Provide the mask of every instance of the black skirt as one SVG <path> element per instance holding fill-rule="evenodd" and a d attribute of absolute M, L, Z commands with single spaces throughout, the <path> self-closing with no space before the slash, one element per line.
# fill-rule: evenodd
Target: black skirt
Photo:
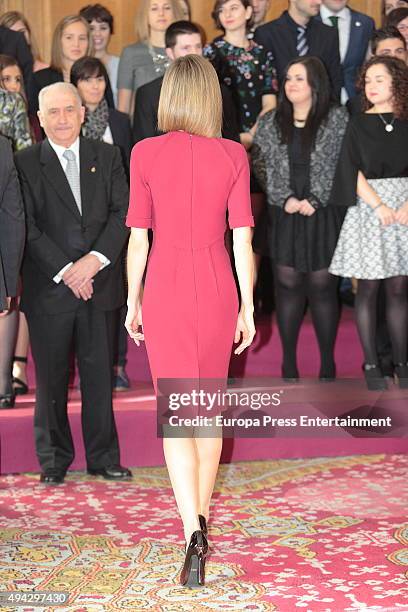
<path fill-rule="evenodd" d="M 328 206 L 320 208 L 310 217 L 302 215 L 298 213 L 288 214 L 281 207 L 267 205 L 259 218 L 254 232 L 253 245 L 254 251 L 272 258 L 274 264 L 288 266 L 305 273 L 324 269 L 329 267 L 336 246 L 340 231 L 347 209 L 342 207 Z"/>

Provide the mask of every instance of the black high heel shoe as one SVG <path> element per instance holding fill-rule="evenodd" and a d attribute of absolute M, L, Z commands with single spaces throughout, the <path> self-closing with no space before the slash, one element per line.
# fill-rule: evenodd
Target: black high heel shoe
<path fill-rule="evenodd" d="M 208 531 L 207 527 L 207 523 L 205 518 L 203 515 L 199 514 L 198 516 L 199 520 L 200 528 L 204 535 L 207 535 Z"/>
<path fill-rule="evenodd" d="M 0 409 L 6 409 L 13 408 L 15 404 L 15 395 L 13 394 L 4 394 L 0 395 Z"/>
<path fill-rule="evenodd" d="M 281 369 L 281 373 L 283 381 L 285 382 L 292 383 L 299 382 L 299 374 L 298 370 L 296 366 L 290 367 L 286 366 L 283 364 Z"/>
<path fill-rule="evenodd" d="M 186 555 L 180 578 L 180 584 L 183 586 L 195 587 L 200 586 L 204 586 L 205 582 L 205 562 L 208 550 L 208 545 L 206 537 L 202 530 L 198 530 L 192 533 L 187 549 Z"/>
<path fill-rule="evenodd" d="M 394 378 L 397 385 L 402 389 L 408 389 L 408 363 L 398 363 L 394 365 Z"/>
<path fill-rule="evenodd" d="M 388 387 L 386 381 L 383 376 L 381 370 L 377 364 L 369 364 L 365 363 L 363 366 L 363 370 L 368 390 L 376 390 L 374 391 L 382 390 L 386 390 Z"/>

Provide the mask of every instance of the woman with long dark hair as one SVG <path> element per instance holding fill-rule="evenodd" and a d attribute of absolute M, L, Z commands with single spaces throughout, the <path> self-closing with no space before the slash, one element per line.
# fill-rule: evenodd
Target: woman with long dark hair
<path fill-rule="evenodd" d="M 298 336 L 308 298 L 313 322 L 320 350 L 321 364 L 319 378 L 323 381 L 333 380 L 336 374 L 334 350 L 338 321 L 337 279 L 328 273 L 328 269 L 342 223 L 341 209 L 329 205 L 332 183 L 343 136 L 347 122 L 346 109 L 331 106 L 330 84 L 325 67 L 317 57 L 305 57 L 294 60 L 288 65 L 277 109 L 260 119 L 252 150 L 253 168 L 267 195 L 267 214 L 257 226 L 254 239 L 255 250 L 266 249 L 274 264 L 277 321 L 283 348 L 282 375 L 284 379 L 297 380 L 299 376 L 296 357 Z"/>
<path fill-rule="evenodd" d="M 356 320 L 365 359 L 363 369 L 368 389 L 385 389 L 387 385 L 379 366 L 376 344 L 377 299 L 380 283 L 384 285 L 386 300 L 386 319 L 392 346 L 394 373 L 402 387 L 408 388 L 407 339 L 408 331 L 408 139 L 408 67 L 398 58 L 378 56 L 373 58 L 363 67 L 359 85 L 362 90 L 363 113 L 352 117 L 344 141 L 333 192 L 333 201 L 342 206 L 349 206 L 330 269 L 335 275 L 358 278 L 358 286 L 355 307 Z"/>

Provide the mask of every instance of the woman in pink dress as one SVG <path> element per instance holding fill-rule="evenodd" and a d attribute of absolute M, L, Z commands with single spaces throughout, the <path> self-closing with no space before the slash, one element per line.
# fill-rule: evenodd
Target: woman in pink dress
<path fill-rule="evenodd" d="M 234 353 L 239 354 L 250 345 L 255 334 L 253 317 L 251 228 L 253 224 L 250 204 L 249 171 L 246 153 L 241 144 L 221 138 L 222 104 L 218 78 L 211 64 L 201 57 L 190 55 L 174 61 L 165 75 L 159 105 L 159 128 L 165 135 L 140 141 L 131 152 L 131 192 L 127 223 L 132 229 L 128 254 L 128 275 L 129 283 L 127 329 L 137 345 L 145 339 L 156 394 L 159 379 L 226 379 L 233 342 L 240 342 Z M 204 565 L 208 547 L 206 538 L 210 501 L 216 477 L 222 446 L 222 437 L 193 437 L 187 438 L 164 437 L 164 452 L 171 482 L 182 521 L 187 545 L 185 562 L 180 577 L 181 584 L 204 584 Z M 227 213 L 229 226 L 233 228 L 234 252 L 241 299 L 240 309 L 229 257 L 224 244 Z M 154 240 L 149 259 L 142 302 L 142 281 L 148 253 L 147 227 L 153 229 Z"/>

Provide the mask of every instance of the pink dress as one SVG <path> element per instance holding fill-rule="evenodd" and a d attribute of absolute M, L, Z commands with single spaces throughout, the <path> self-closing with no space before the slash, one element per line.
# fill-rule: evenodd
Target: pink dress
<path fill-rule="evenodd" d="M 238 315 L 238 297 L 229 257 L 224 241 L 227 214 L 230 228 L 253 226 L 250 201 L 249 170 L 246 152 L 240 144 L 226 139 L 208 138 L 181 132 L 171 132 L 165 135 L 140 141 L 133 149 L 130 168 L 131 186 L 127 226 L 153 229 L 153 244 L 149 255 L 142 307 L 143 327 L 150 366 L 155 388 L 158 378 L 226 378 Z"/>

